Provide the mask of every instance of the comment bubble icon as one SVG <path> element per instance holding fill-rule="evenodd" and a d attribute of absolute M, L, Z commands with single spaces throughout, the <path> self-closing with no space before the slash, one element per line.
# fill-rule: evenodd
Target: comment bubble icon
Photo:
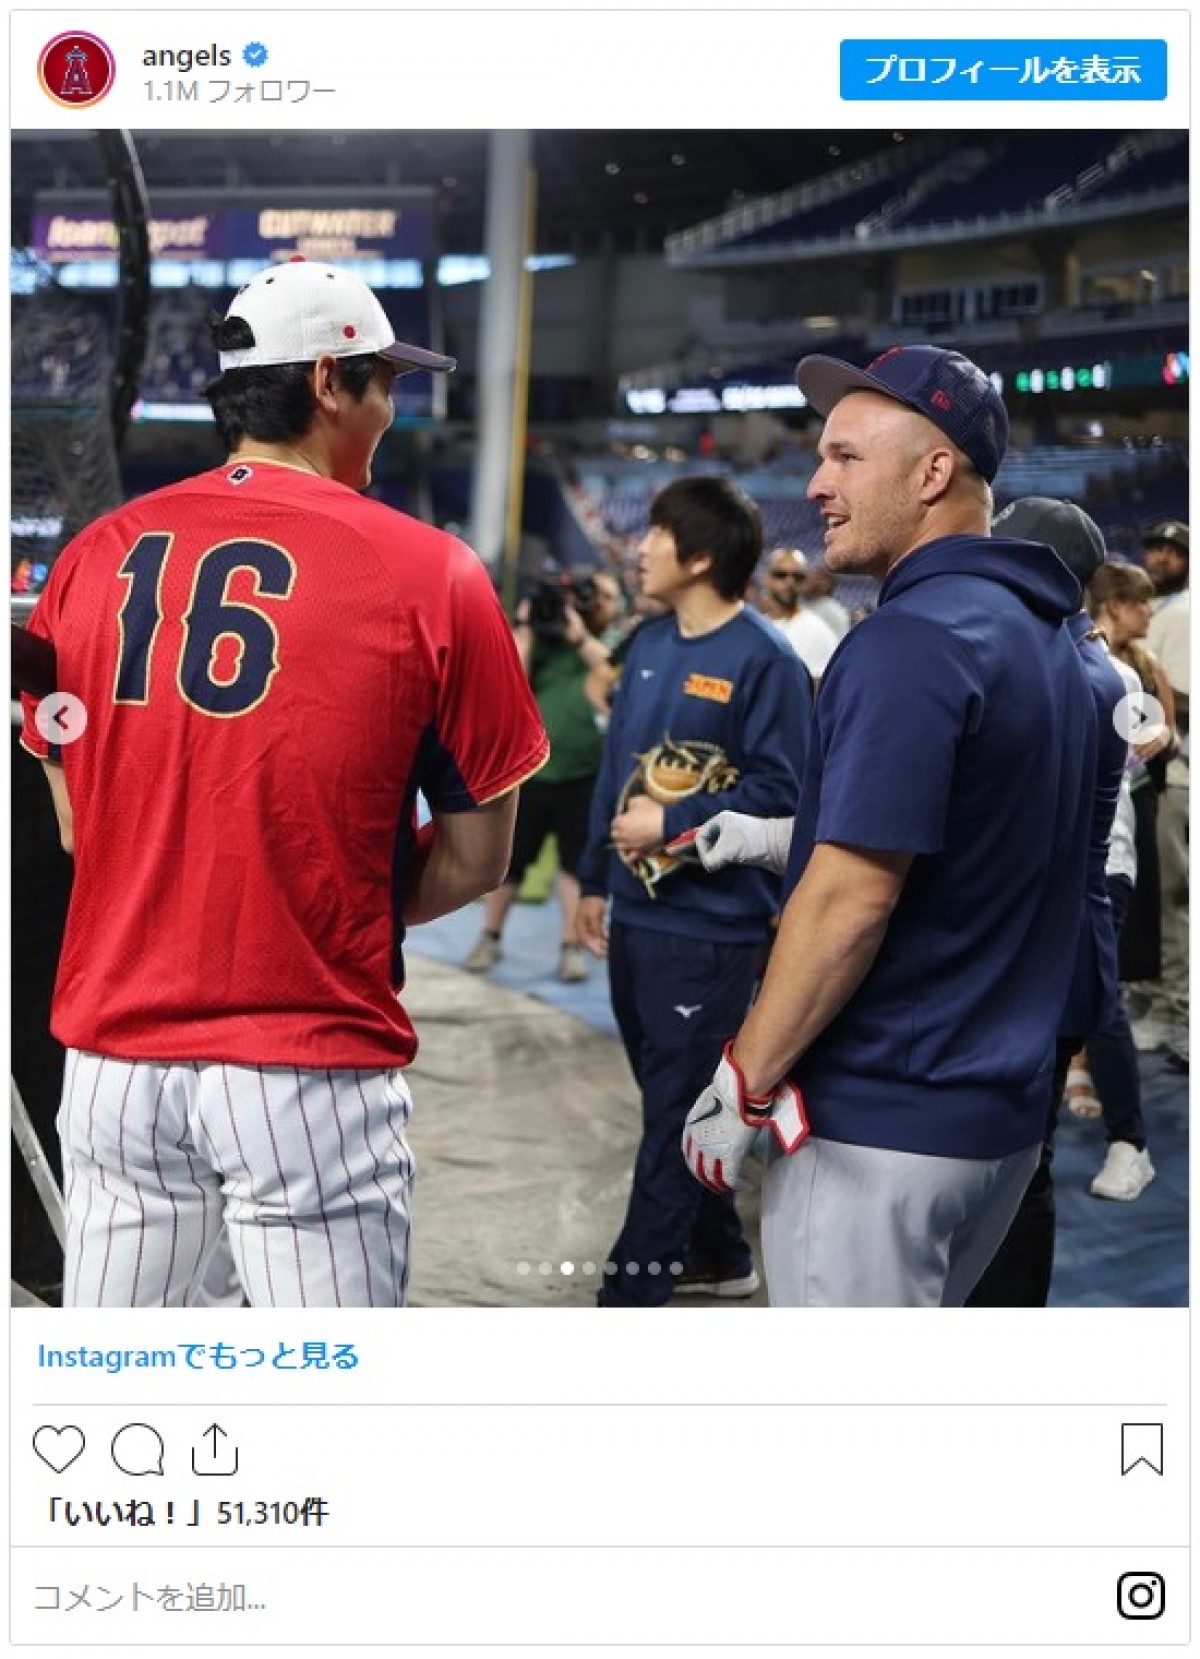
<path fill-rule="evenodd" d="M 131 1477 L 163 1474 L 164 1445 L 158 1431 L 145 1423 L 132 1423 L 124 1426 L 114 1435 L 111 1448 L 112 1459 L 117 1468 Z"/>

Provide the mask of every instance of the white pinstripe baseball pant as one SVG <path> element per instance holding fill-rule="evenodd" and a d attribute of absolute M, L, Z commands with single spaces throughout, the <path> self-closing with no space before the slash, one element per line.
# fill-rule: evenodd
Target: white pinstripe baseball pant
<path fill-rule="evenodd" d="M 404 1136 L 411 1101 L 400 1070 L 308 1070 L 201 1062 L 134 1062 L 69 1050 L 58 1126 L 63 1148 L 67 1230 L 63 1304 L 70 1307 L 193 1306 L 199 1297 L 207 1266 L 225 1225 L 239 1278 L 252 1306 L 403 1306 L 406 1300 L 413 1160 Z"/>

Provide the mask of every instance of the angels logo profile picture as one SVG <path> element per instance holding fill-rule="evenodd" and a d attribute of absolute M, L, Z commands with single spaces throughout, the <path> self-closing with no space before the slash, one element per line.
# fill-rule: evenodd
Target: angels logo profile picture
<path fill-rule="evenodd" d="M 114 57 L 109 47 L 96 36 L 81 31 L 58 35 L 41 50 L 38 67 L 39 80 L 43 90 L 56 104 L 66 108 L 90 107 L 105 97 L 114 83 L 116 69 Z"/>

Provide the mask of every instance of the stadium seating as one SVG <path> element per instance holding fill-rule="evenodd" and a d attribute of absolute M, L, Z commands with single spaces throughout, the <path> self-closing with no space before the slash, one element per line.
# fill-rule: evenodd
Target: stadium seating
<path fill-rule="evenodd" d="M 184 403 L 200 401 L 204 388 L 216 375 L 217 365 L 209 333 L 209 318 L 226 310 L 234 291 L 185 287 L 155 290 L 151 300 L 146 357 L 138 393 L 145 401 L 155 403 Z M 25 386 L 14 384 L 14 392 L 41 397 L 71 394 L 73 343 L 69 337 L 55 343 L 36 379 Z M 399 338 L 420 342 L 426 338 L 428 320 L 424 297 L 420 291 L 392 290 L 381 296 Z M 117 322 L 117 301 L 113 291 L 89 293 L 71 289 L 75 304 L 104 319 L 114 345 Z M 17 294 L 13 299 L 13 329 L 19 328 L 26 298 Z"/>
<path fill-rule="evenodd" d="M 912 151 L 910 170 L 877 177 L 865 172 L 861 184 L 850 184 L 835 198 L 781 217 L 773 204 L 786 205 L 795 192 L 746 204 L 741 215 L 730 215 L 727 227 L 705 226 L 707 247 L 766 248 L 844 240 L 869 241 L 873 234 L 916 231 L 1056 212 L 1069 205 L 1121 200 L 1151 188 L 1157 193 L 1186 186 L 1188 175 L 1187 133 L 1154 135 L 1152 140 L 1112 131 L 1073 132 L 1065 128 L 1048 147 L 1042 134 L 1015 132 L 999 135 L 955 135 L 955 149 L 935 160 L 925 151 Z M 675 240 L 684 252 L 690 239 L 686 232 Z"/>
<path fill-rule="evenodd" d="M 1156 442 L 1145 444 L 1055 444 L 1009 449 L 994 488 L 998 507 L 1019 496 L 1034 494 L 1075 499 L 1095 515 L 1115 555 L 1140 559 L 1141 532 L 1155 519 L 1188 516 L 1187 453 L 1183 445 Z M 699 470 L 695 462 L 635 461 L 617 457 L 596 457 L 576 463 L 580 488 L 589 500 L 590 517 L 631 553 L 647 526 L 649 506 L 655 493 L 676 477 Z M 824 541 L 819 509 L 804 495 L 816 460 L 812 453 L 792 450 L 779 463 L 735 475 L 760 509 L 766 546 L 789 545 L 819 556 Z M 841 581 L 836 594 L 851 611 L 872 601 L 874 583 Z M 704 470 L 735 474 L 735 469 L 722 463 L 707 463 Z"/>

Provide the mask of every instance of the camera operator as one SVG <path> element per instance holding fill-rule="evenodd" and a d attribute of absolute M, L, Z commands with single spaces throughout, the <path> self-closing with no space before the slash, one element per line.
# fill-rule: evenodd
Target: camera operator
<path fill-rule="evenodd" d="M 587 960 L 575 932 L 579 892 L 575 871 L 586 840 L 591 796 L 603 753 L 603 736 L 584 689 L 589 672 L 608 660 L 608 649 L 601 636 L 612 629 L 621 607 L 620 586 L 612 572 L 590 572 L 541 580 L 517 608 L 514 635 L 551 743 L 550 759 L 537 778 L 522 786 L 511 862 L 503 884 L 486 898 L 482 934 L 464 964 L 470 971 L 484 973 L 502 958 L 502 930 L 527 869 L 537 858 L 548 835 L 556 837 L 559 863 L 556 890 L 562 916 L 562 936 L 557 973 L 560 980 L 574 984 L 587 978 Z"/>

